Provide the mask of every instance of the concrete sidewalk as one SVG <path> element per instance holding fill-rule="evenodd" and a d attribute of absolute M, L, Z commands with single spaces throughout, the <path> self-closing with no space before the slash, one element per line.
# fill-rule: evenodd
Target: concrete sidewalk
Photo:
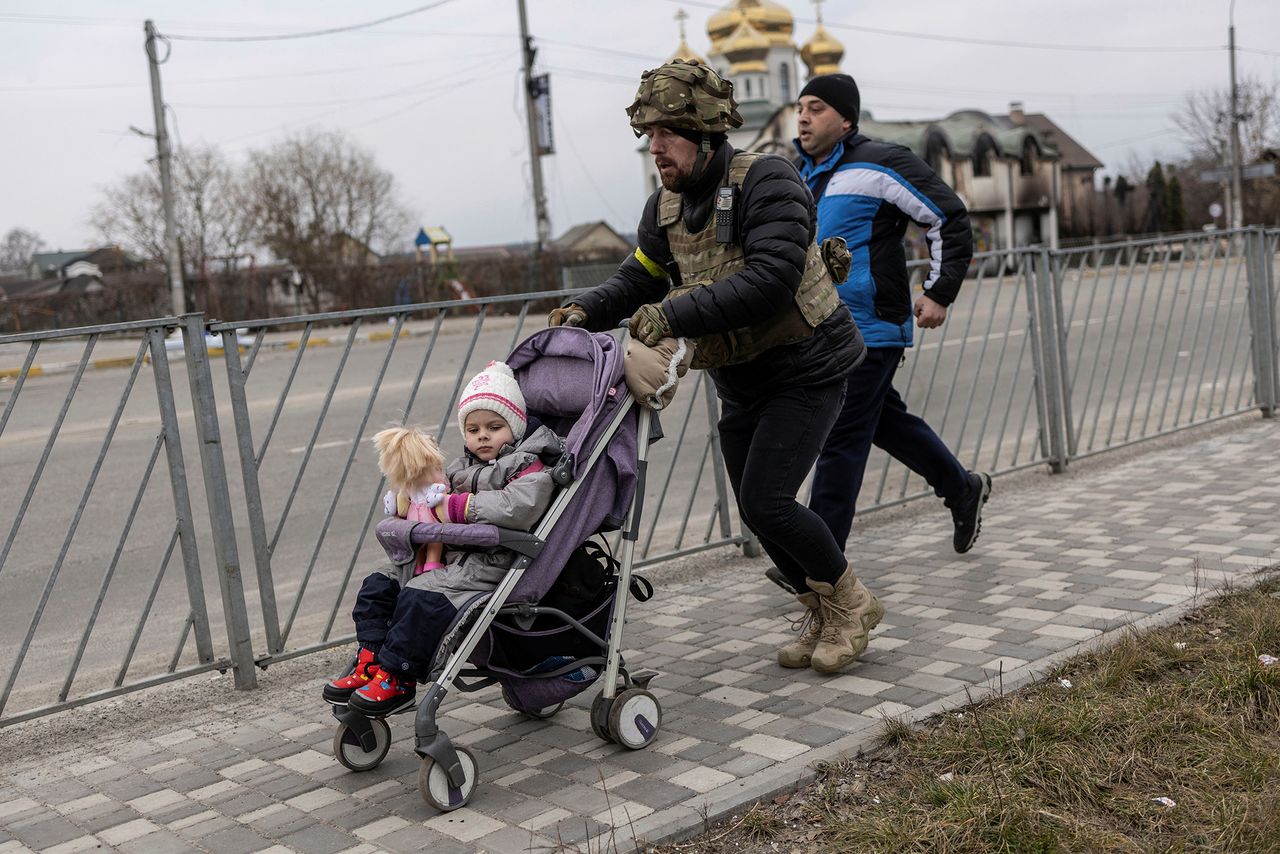
<path fill-rule="evenodd" d="M 943 510 L 864 527 L 849 549 L 859 571 L 889 609 L 863 660 L 835 678 L 783 670 L 774 663 L 774 649 L 789 638 L 786 616 L 798 610 L 762 577 L 763 561 L 743 560 L 691 582 L 660 584 L 654 600 L 631 608 L 626 643 L 632 665 L 661 671 L 651 686 L 664 703 L 662 728 L 651 748 L 637 753 L 602 743 L 591 734 L 587 712 L 594 689 L 574 700 L 551 721 L 529 721 L 507 709 L 494 690 L 446 699 L 440 725 L 458 742 L 476 751 L 482 779 L 469 808 L 436 814 L 418 796 L 411 715 L 394 719 L 392 750 L 380 768 L 356 775 L 339 766 L 331 752 L 334 723 L 318 692 L 341 655 L 311 656 L 271 668 L 256 692 L 235 693 L 224 680 L 191 680 L 0 730 L 0 851 L 113 849 L 129 851 L 469 851 L 632 850 L 631 839 L 669 839 L 699 831 L 705 822 L 810 777 L 813 763 L 855 751 L 874 740 L 884 715 L 918 718 L 965 701 L 965 694 L 1021 685 L 1054 662 L 1128 624 L 1168 621 L 1192 605 L 1197 593 L 1276 561 L 1280 548 L 1280 423 L 1249 421 L 1237 429 L 1128 458 L 1098 459 L 1067 475 L 997 483 L 976 551 L 960 557 L 950 551 L 950 521 Z"/>

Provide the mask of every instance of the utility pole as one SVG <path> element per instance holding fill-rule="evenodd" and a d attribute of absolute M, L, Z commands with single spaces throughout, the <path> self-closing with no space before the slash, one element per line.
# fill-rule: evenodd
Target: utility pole
<path fill-rule="evenodd" d="M 1239 129 L 1240 115 L 1238 105 L 1234 19 L 1234 8 L 1235 0 L 1231 0 L 1229 11 L 1230 96 L 1231 168 L 1231 206 L 1230 215 L 1232 228 L 1241 228 L 1243 224 L 1243 198 L 1242 194 L 1243 168 Z"/>
<path fill-rule="evenodd" d="M 532 69 L 536 50 L 528 33 L 525 0 L 518 0 L 521 47 L 523 57 L 525 102 L 532 175 L 532 184 L 535 208 L 537 236 L 535 264 L 539 264 L 543 250 L 550 239 L 550 226 L 547 210 L 541 167 L 541 149 L 539 143 L 534 98 L 534 84 Z"/>
<path fill-rule="evenodd" d="M 151 90 L 155 122 L 155 136 L 163 204 L 166 269 L 173 303 L 173 315 L 180 316 L 187 312 L 174 211 L 174 202 L 171 173 L 171 153 L 159 72 L 160 61 L 156 51 L 157 34 L 152 20 L 146 20 L 144 28 L 146 36 L 145 47 L 149 64 Z"/>

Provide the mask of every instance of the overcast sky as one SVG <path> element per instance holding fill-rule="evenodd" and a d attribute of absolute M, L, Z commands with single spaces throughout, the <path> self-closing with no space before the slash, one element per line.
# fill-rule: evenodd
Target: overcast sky
<path fill-rule="evenodd" d="M 519 95 L 518 21 L 515 0 L 451 0 L 435 9 L 362 31 L 285 41 L 198 42 L 175 39 L 163 73 L 164 97 L 174 110 L 179 141 L 217 145 L 233 158 L 311 126 L 345 130 L 395 175 L 402 201 L 421 223 L 445 225 L 461 246 L 532 238 L 527 141 Z M 1061 0 L 1052 4 L 1015 0 L 829 0 L 823 8 L 829 31 L 847 46 L 842 68 L 859 80 L 864 106 L 879 118 L 930 118 L 968 107 L 1003 113 L 1012 99 L 1049 115 L 1115 171 L 1152 157 L 1177 158 L 1183 146 L 1171 118 L 1188 91 L 1227 86 L 1228 0 Z M 425 5 L 425 0 L 394 0 L 357 4 L 332 0 L 189 0 L 0 0 L 0 175 L 0 235 L 16 225 L 35 230 L 54 248 L 81 248 L 94 240 L 88 215 L 102 188 L 143 167 L 155 144 L 128 131 L 129 126 L 153 129 L 142 22 L 151 17 L 162 34 L 244 36 L 303 31 L 355 23 Z M 543 159 L 553 235 L 579 222 L 604 219 L 620 231 L 632 231 L 644 197 L 640 158 L 624 113 L 641 70 L 662 62 L 677 46 L 677 9 L 688 10 L 691 47 L 707 53 L 706 20 L 721 3 L 664 0 L 527 0 L 530 29 L 539 46 L 538 69 L 551 72 L 557 154 Z M 1280 1 L 1238 0 L 1235 9 L 1240 73 L 1280 83 Z M 796 41 L 800 45 L 813 33 L 814 8 L 808 0 L 781 0 L 796 16 Z M 1124 50 L 1050 50 L 1045 44 L 1128 48 Z M 986 44 L 982 41 L 1030 43 L 1030 47 Z"/>

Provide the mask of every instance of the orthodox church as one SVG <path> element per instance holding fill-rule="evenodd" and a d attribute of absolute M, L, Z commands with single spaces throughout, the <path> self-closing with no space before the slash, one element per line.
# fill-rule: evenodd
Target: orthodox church
<path fill-rule="evenodd" d="M 1093 192 L 1093 173 L 1104 165 L 1044 114 L 1024 112 L 1021 102 L 1013 101 L 1005 116 L 962 108 L 942 118 L 905 121 L 878 121 L 864 107 L 858 128 L 869 137 L 903 144 L 924 160 L 966 201 L 973 223 L 978 251 L 1041 243 L 1056 247 L 1061 221 L 1076 232 L 1085 224 L 1075 222 Z M 708 18 L 705 30 L 711 46 L 705 58 L 689 46 L 685 25 L 688 13 L 678 11 L 679 44 L 669 57 L 704 62 L 733 83 L 744 125 L 727 135 L 734 148 L 758 150 L 794 157 L 795 101 L 806 80 L 813 76 L 844 71 L 858 78 L 857 69 L 842 68 L 845 48 L 823 25 L 821 0 L 817 0 L 816 28 L 801 47 L 795 43 L 795 18 L 783 4 L 772 0 L 733 0 Z M 652 160 L 643 148 L 645 191 L 652 192 L 659 184 Z"/>

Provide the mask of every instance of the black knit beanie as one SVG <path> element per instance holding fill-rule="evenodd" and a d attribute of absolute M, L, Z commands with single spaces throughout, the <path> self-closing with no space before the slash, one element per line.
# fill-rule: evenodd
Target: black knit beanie
<path fill-rule="evenodd" d="M 842 73 L 836 73 L 816 76 L 809 80 L 799 94 L 799 97 L 814 96 L 824 101 L 852 123 L 856 129 L 860 116 L 860 94 L 856 83 L 850 75 Z"/>

